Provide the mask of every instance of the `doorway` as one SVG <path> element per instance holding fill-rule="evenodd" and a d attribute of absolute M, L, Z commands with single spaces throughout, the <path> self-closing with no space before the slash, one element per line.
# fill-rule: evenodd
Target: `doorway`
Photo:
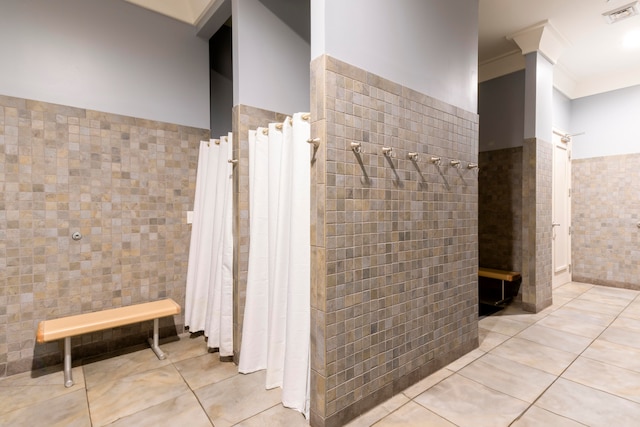
<path fill-rule="evenodd" d="M 553 162 L 552 235 L 552 254 L 553 270 L 552 287 L 556 287 L 571 281 L 571 139 L 567 134 L 554 130 L 553 135 Z"/>

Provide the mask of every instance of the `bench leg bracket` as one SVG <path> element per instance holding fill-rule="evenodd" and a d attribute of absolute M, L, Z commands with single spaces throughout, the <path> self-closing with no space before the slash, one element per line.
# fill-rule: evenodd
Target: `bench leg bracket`
<path fill-rule="evenodd" d="M 66 388 L 72 387 L 74 383 L 73 381 L 72 374 L 71 346 L 71 337 L 65 337 L 64 340 L 64 383 Z"/>
<path fill-rule="evenodd" d="M 154 321 L 153 334 L 153 338 L 149 338 L 148 340 L 152 350 L 160 360 L 165 360 L 166 356 L 163 351 L 159 347 L 158 343 L 159 337 L 159 319 L 155 318 Z"/>

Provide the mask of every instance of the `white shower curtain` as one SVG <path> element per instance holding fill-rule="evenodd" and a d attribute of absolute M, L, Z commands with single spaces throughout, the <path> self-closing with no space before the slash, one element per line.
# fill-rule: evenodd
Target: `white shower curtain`
<path fill-rule="evenodd" d="M 229 163 L 232 153 L 232 133 L 216 141 L 202 141 L 200 145 L 196 183 L 194 209 L 188 265 L 185 304 L 185 324 L 191 332 L 204 331 L 209 348 L 219 348 L 220 356 L 233 356 L 233 322 L 232 273 L 233 251 L 232 218 L 232 181 L 233 165 Z"/>
<path fill-rule="evenodd" d="M 243 374 L 266 368 L 266 388 L 282 387 L 282 402 L 284 406 L 296 409 L 308 417 L 309 409 L 310 284 L 310 149 L 307 143 L 310 133 L 309 121 L 303 118 L 304 113 L 298 113 L 291 119 L 287 118 L 279 130 L 276 123 L 249 133 L 250 181 L 250 242 L 247 287 L 239 370 Z"/>

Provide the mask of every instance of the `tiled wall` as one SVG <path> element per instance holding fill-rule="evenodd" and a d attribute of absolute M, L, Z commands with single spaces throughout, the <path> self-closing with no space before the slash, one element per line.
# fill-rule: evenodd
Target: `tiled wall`
<path fill-rule="evenodd" d="M 552 170 L 553 166 L 552 157 L 553 153 L 551 144 L 540 139 L 533 138 L 524 140 L 523 149 L 523 181 L 522 192 L 523 206 L 522 211 L 523 225 L 522 268 L 522 284 L 521 289 L 523 309 L 533 312 L 537 312 L 552 304 L 552 248 L 551 244 L 552 222 Z"/>
<path fill-rule="evenodd" d="M 477 175 L 466 164 L 477 162 L 478 120 L 477 116 L 330 57 L 322 56 L 312 62 L 312 137 L 319 137 L 321 142 L 312 164 L 312 376 L 312 426 L 337 426 L 378 404 L 478 345 L 477 314 Z M 388 159 L 381 154 L 382 146 L 392 147 L 397 157 Z M 364 153 L 357 156 L 350 148 L 350 142 L 361 142 Z M 443 157 L 443 164 L 438 167 L 428 161 L 431 155 Z M 418 152 L 421 159 L 415 164 L 406 157 L 409 152 Z M 460 159 L 463 167 L 459 169 L 449 166 L 449 159 Z"/>
<path fill-rule="evenodd" d="M 572 160 L 572 248 L 573 280 L 592 283 L 640 290 L 640 197 L 640 154 L 622 155 Z"/>
<path fill-rule="evenodd" d="M 183 306 L 190 234 L 190 226 L 186 224 L 186 212 L 192 208 L 199 141 L 209 137 L 208 130 L 198 129 L 22 99 L 0 96 L 0 280 L 0 376 L 26 371 L 34 367 L 61 362 L 58 343 L 35 344 L 36 325 L 41 320 L 170 297 Z M 124 346 L 142 342 L 141 335 L 147 336 L 151 324 L 145 323 L 72 339 L 74 357 L 100 353 Z M 183 315 L 161 322 L 165 330 L 182 331 Z M 84 236 L 79 242 L 70 239 L 76 230 Z"/>
<path fill-rule="evenodd" d="M 511 148 L 484 152 L 479 152 L 478 206 L 479 266 L 515 271 L 521 272 L 522 267 L 522 147 Z"/>
<path fill-rule="evenodd" d="M 241 344 L 247 281 L 249 246 L 250 221 L 249 214 L 249 152 L 248 131 L 267 126 L 269 123 L 285 121 L 286 115 L 245 105 L 238 105 L 233 108 L 232 124 L 233 134 L 233 158 L 238 159 L 238 163 L 234 166 L 233 187 L 234 229 L 234 293 L 233 322 L 234 360 L 238 364 Z"/>

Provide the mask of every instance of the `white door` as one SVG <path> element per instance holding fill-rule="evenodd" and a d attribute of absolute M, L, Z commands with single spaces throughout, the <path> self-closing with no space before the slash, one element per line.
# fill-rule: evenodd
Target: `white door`
<path fill-rule="evenodd" d="M 571 142 L 570 138 L 559 132 L 554 131 L 553 136 L 553 198 L 552 215 L 553 219 L 552 228 L 553 288 L 571 281 L 571 196 L 570 192 L 571 182 L 571 162 L 570 158 L 571 148 Z"/>

